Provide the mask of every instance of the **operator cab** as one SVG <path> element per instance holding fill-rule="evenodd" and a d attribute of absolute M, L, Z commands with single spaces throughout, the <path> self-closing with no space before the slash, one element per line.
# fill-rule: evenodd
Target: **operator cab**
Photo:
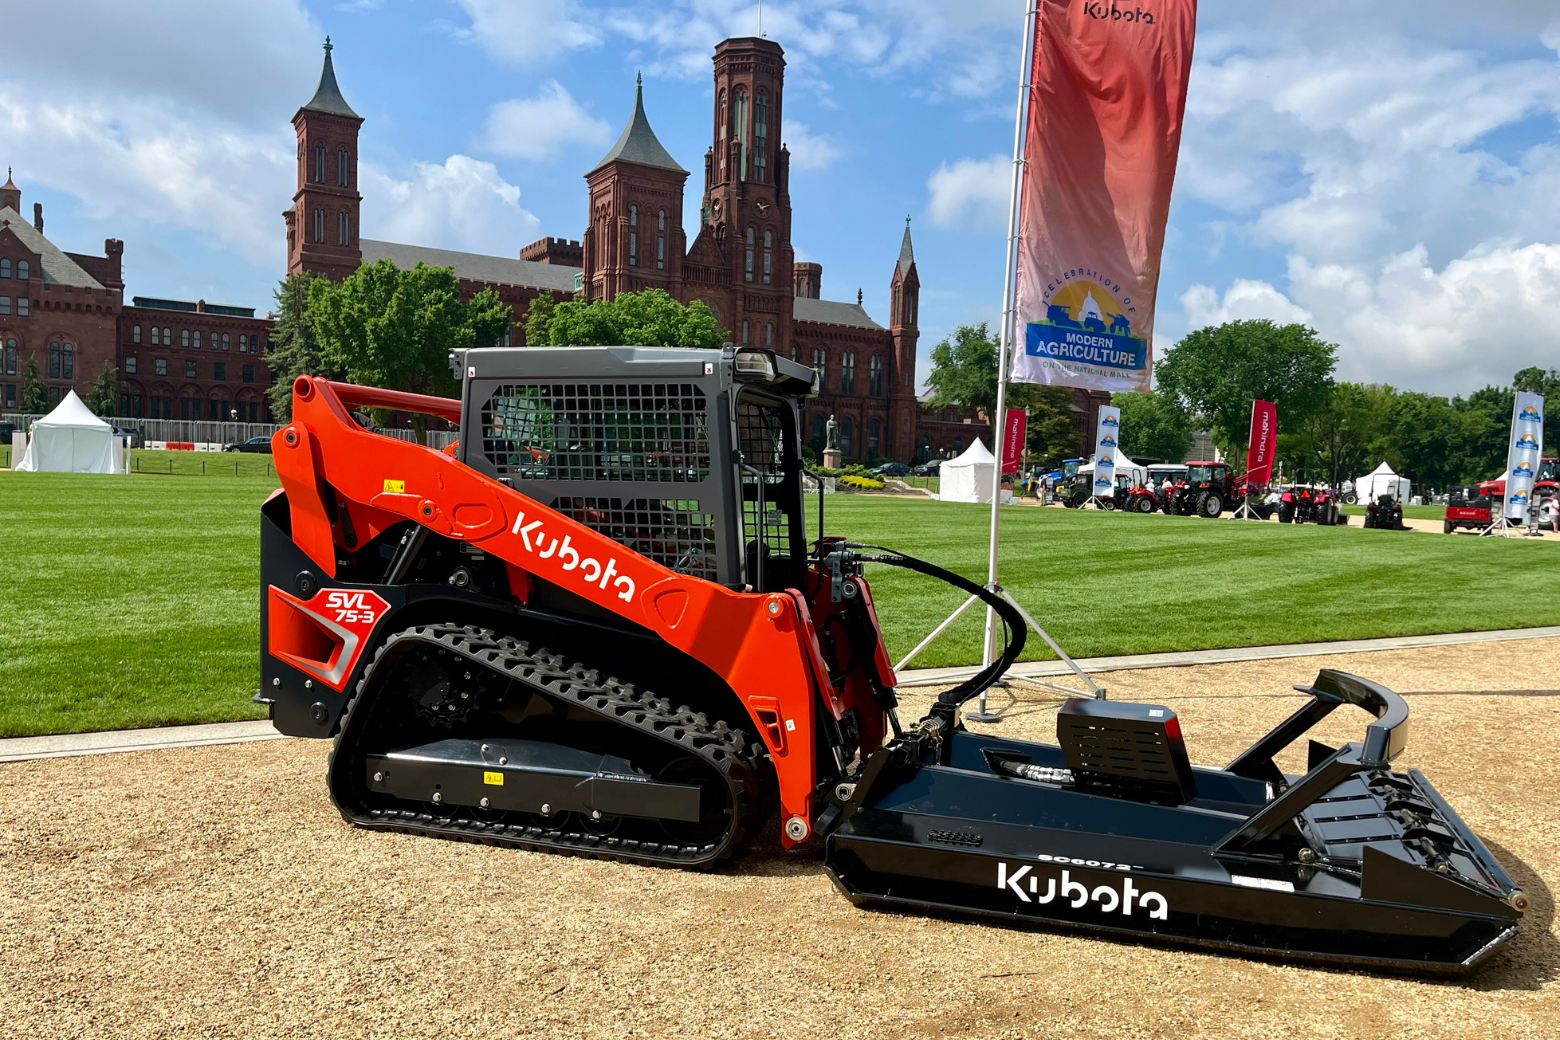
<path fill-rule="evenodd" d="M 721 350 L 645 347 L 565 347 L 477 348 L 451 353 L 451 371 L 464 381 L 460 461 L 672 570 L 740 589 L 770 592 L 803 585 L 807 553 L 801 482 L 800 415 L 804 400 L 815 393 L 815 371 L 772 352 L 727 346 Z"/>

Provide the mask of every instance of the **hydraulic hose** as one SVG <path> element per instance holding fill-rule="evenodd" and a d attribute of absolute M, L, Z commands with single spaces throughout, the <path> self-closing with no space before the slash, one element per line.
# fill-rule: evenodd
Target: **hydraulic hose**
<path fill-rule="evenodd" d="M 943 581 L 980 599 L 994 610 L 1003 623 L 1003 650 L 1000 656 L 973 676 L 938 696 L 937 704 L 947 709 L 955 709 L 987 689 L 1005 674 L 1017 659 L 1025 645 L 1027 630 L 1022 616 L 1016 608 L 995 591 L 941 567 L 888 548 L 871 544 L 846 542 L 846 549 L 858 552 L 858 560 L 908 569 Z M 859 550 L 871 550 L 873 555 L 859 554 Z"/>

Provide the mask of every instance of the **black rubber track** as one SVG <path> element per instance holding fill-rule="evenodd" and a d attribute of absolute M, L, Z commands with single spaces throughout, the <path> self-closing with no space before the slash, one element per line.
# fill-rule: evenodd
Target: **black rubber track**
<path fill-rule="evenodd" d="M 364 828 L 397 831 L 509 847 L 682 868 L 705 868 L 735 853 L 758 831 L 777 800 L 777 785 L 762 744 L 750 741 L 745 731 L 639 688 L 543 649 L 532 650 L 527 643 L 480 628 L 451 625 L 416 626 L 393 634 L 380 646 L 347 706 L 329 758 L 328 781 L 333 801 L 349 823 Z M 486 822 L 460 808 L 448 819 L 433 816 L 419 803 L 405 803 L 402 809 L 369 807 L 362 769 L 362 754 L 376 750 L 355 748 L 362 726 L 356 719 L 359 707 L 369 705 L 379 684 L 385 680 L 380 667 L 388 656 L 408 642 L 420 642 L 461 658 L 548 697 L 648 735 L 706 763 L 725 780 L 732 808 L 730 829 L 717 842 L 694 845 L 644 841 L 605 836 L 562 825 L 554 829 L 523 823 Z"/>

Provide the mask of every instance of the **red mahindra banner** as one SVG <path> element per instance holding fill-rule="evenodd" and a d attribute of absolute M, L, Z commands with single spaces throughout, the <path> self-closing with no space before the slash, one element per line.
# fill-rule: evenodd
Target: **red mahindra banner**
<path fill-rule="evenodd" d="M 1246 483 L 1252 488 L 1266 487 L 1271 481 L 1273 461 L 1276 450 L 1277 416 L 1276 403 L 1257 400 L 1253 405 L 1248 454 Z"/>
<path fill-rule="evenodd" d="M 1155 300 L 1193 52 L 1197 0 L 1039 0 L 1032 64 L 1017 263 L 1013 380 L 1115 391 L 1149 392 Z"/>
<path fill-rule="evenodd" d="M 1011 408 L 1006 410 L 1006 420 L 1003 444 L 1002 474 L 1017 473 L 1021 468 L 1026 436 L 1027 414 L 1023 408 Z"/>

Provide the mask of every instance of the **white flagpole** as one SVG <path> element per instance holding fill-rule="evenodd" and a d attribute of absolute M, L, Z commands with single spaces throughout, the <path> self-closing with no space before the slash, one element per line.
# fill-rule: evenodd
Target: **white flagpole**
<path fill-rule="evenodd" d="M 998 380 L 995 414 L 991 416 L 996 464 L 994 468 L 988 554 L 988 586 L 995 587 L 998 581 L 1000 513 L 1000 490 L 1005 431 L 1006 394 L 1015 303 L 1014 270 L 1019 229 L 1019 204 L 1023 173 L 1023 138 L 1031 86 L 1029 75 L 1039 0 L 1032 0 L 1026 13 L 1024 42 L 1021 48 L 1021 63 L 1014 140 L 1002 320 L 999 336 Z M 988 606 L 983 651 L 983 665 L 989 665 L 993 659 L 997 620 L 994 610 Z M 986 694 L 982 691 L 978 714 L 986 714 Z"/>

